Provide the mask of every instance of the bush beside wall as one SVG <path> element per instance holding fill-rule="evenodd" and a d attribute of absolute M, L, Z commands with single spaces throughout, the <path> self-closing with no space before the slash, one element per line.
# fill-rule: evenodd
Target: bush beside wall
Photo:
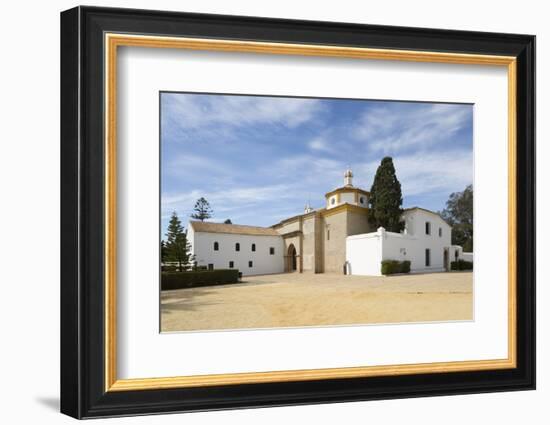
<path fill-rule="evenodd" d="M 381 272 L 383 275 L 387 275 L 399 273 L 410 273 L 410 268 L 411 262 L 407 260 L 406 261 L 388 260 L 383 260 L 381 263 Z"/>
<path fill-rule="evenodd" d="M 451 270 L 457 271 L 464 270 L 472 270 L 473 268 L 473 262 L 468 261 L 464 260 L 459 260 L 457 261 L 452 261 L 451 264 Z"/>
<path fill-rule="evenodd" d="M 239 273 L 238 269 L 219 269 L 215 270 L 203 270 L 179 272 L 161 272 L 161 289 L 166 290 L 187 288 L 218 285 L 236 283 L 239 281 Z"/>
<path fill-rule="evenodd" d="M 169 265 L 162 265 L 161 267 L 161 271 L 164 272 L 176 272 L 177 270 L 177 266 Z"/>

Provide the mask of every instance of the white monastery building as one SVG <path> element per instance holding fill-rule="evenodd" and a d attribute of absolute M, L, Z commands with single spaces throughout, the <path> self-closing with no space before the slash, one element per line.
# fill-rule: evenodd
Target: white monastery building
<path fill-rule="evenodd" d="M 310 272 L 315 273 L 332 272 L 359 275 L 381 275 L 381 261 L 386 260 L 411 261 L 411 272 L 432 272 L 450 270 L 450 262 L 463 258 L 462 247 L 451 245 L 451 228 L 437 213 L 418 207 L 406 209 L 403 213 L 404 229 L 401 233 L 388 232 L 383 228 L 373 229 L 368 220 L 368 206 L 369 192 L 353 185 L 353 173 L 348 169 L 344 176 L 344 185 L 325 194 L 325 207 L 314 210 L 307 204 L 303 213 L 286 219 L 270 227 L 263 227 L 195 221 L 189 221 L 188 239 L 192 246 L 192 252 L 198 265 L 216 269 L 225 268 L 236 268 L 244 275 L 253 275 L 289 272 Z M 465 257 L 472 261 L 471 254 L 464 253 Z"/>
<path fill-rule="evenodd" d="M 188 227 L 188 239 L 192 245 L 192 252 L 198 265 L 216 269 L 235 268 L 244 274 L 242 275 L 284 273 L 284 241 L 277 231 L 271 228 L 196 221 L 191 221 Z"/>

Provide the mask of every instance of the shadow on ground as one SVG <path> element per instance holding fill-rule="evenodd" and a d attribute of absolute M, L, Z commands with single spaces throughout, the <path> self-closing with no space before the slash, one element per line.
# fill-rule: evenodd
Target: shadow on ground
<path fill-rule="evenodd" d="M 58 397 L 36 397 L 35 400 L 38 403 L 52 410 L 54 410 L 58 412 L 60 409 L 60 401 Z"/>
<path fill-rule="evenodd" d="M 190 311 L 194 311 L 202 307 L 210 305 L 216 305 L 220 303 L 202 301 L 201 298 L 208 295 L 214 295 L 218 293 L 218 291 L 212 290 L 212 287 L 207 288 L 189 288 L 192 290 L 177 290 L 170 294 L 161 294 L 161 309 L 162 313 L 170 314 L 174 312 Z"/>

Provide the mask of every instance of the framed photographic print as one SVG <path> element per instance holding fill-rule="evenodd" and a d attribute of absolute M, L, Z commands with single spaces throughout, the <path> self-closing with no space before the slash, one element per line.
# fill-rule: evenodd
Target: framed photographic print
<path fill-rule="evenodd" d="M 62 165 L 61 412 L 80 418 L 533 389 L 535 385 L 535 267 L 534 36 L 121 9 L 78 7 L 61 13 L 61 159 Z"/>

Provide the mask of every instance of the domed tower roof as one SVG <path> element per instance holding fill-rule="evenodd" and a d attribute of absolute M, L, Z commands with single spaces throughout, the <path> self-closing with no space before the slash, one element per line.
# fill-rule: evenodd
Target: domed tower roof
<path fill-rule="evenodd" d="M 326 209 L 330 209 L 345 204 L 347 204 L 364 208 L 368 208 L 368 199 L 371 193 L 352 184 L 353 172 L 349 166 L 344 175 L 344 186 L 335 189 L 325 194 L 326 202 Z"/>

